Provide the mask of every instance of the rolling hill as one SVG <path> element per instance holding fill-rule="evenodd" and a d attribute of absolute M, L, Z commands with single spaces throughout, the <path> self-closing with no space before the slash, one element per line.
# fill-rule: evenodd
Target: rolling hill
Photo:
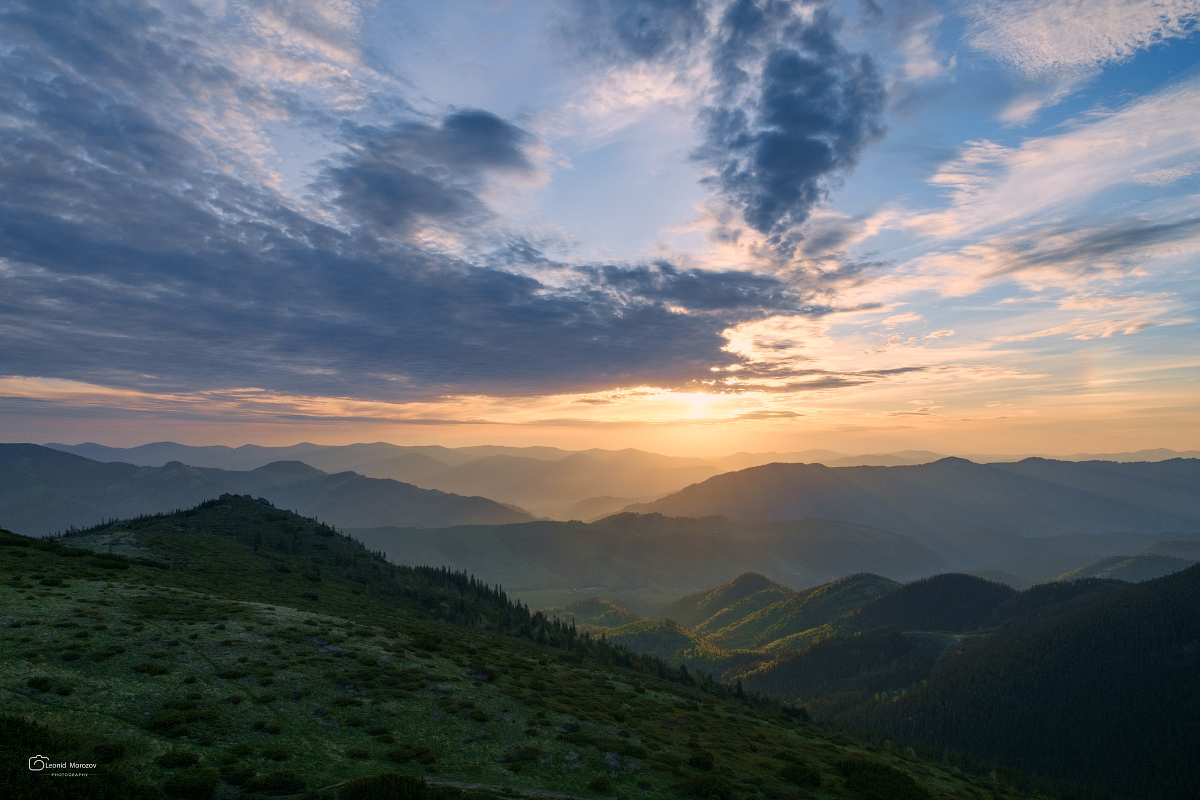
<path fill-rule="evenodd" d="M 721 613 L 728 618 L 739 618 L 775 601 L 781 597 L 792 594 L 792 590 L 757 573 L 747 572 L 722 585 L 683 597 L 662 609 L 658 616 L 675 621 L 688 628 L 696 628 Z"/>
<path fill-rule="evenodd" d="M 489 524 L 529 521 L 530 514 L 481 497 L 463 497 L 385 479 L 373 479 L 349 472 L 330 475 L 300 462 L 277 462 L 245 472 L 187 466 L 176 461 L 161 467 L 141 467 L 117 462 L 103 463 L 36 445 L 0 443 L 0 523 L 21 534 L 38 535 L 95 524 L 104 520 L 175 510 L 224 493 L 263 496 L 283 507 L 293 508 L 341 526 L 400 524 L 412 526 L 437 526 L 478 523 Z"/>
<path fill-rule="evenodd" d="M 229 496 L 177 513 L 111 523 L 61 538 L 35 540 L 0 531 L 0 782 L 13 800 L 305 796 L 317 798 L 405 797 L 444 800 L 634 797 L 656 800 L 752 796 L 835 798 L 888 796 L 897 785 L 916 800 L 988 795 L 999 800 L 1028 796 L 1014 785 L 977 780 L 807 724 L 799 710 L 748 697 L 620 647 L 577 635 L 461 573 L 395 566 L 324 525 L 249 499 Z M 93 763 L 88 776 L 63 780 L 26 768 L 31 753 L 53 762 Z"/>
<path fill-rule="evenodd" d="M 785 597 L 742 619 L 711 631 L 707 636 L 714 644 L 731 649 L 749 649 L 770 647 L 781 640 L 824 626 L 882 596 L 896 591 L 901 586 L 894 581 L 867 573 L 859 573 Z M 718 614 L 701 627 L 712 629 L 721 621 L 722 615 Z"/>

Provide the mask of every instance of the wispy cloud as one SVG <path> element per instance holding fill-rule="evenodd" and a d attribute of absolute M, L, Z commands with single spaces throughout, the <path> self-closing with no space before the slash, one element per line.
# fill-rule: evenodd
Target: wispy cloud
<path fill-rule="evenodd" d="M 1169 39 L 1190 35 L 1200 17 L 1200 3 L 1196 0 L 1003 0 L 985 0 L 977 6 L 966 40 L 974 47 L 990 54 L 1030 76 L 1042 76 L 1049 73 L 1089 70 L 1108 62 L 1127 59 L 1140 50 Z"/>

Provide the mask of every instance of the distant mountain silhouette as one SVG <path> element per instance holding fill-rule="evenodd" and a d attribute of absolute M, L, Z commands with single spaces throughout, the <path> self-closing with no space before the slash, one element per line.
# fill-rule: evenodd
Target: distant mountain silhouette
<path fill-rule="evenodd" d="M 745 571 L 758 572 L 777 582 L 805 588 L 853 572 L 872 571 L 902 580 L 937 572 L 940 563 L 929 550 L 910 538 L 877 529 L 819 520 L 778 523 L 745 524 L 718 517 L 679 519 L 653 515 L 619 514 L 590 524 L 542 521 L 500 526 L 461 526 L 432 531 L 421 529 L 390 527 L 353 529 L 352 534 L 373 550 L 382 550 L 394 563 L 446 565 L 513 590 L 601 587 L 620 589 L 648 587 L 675 588 L 687 591 L 727 581 Z"/>
<path fill-rule="evenodd" d="M 431 527 L 470 523 L 493 524 L 529 521 L 530 514 L 481 497 L 466 497 L 425 489 L 391 480 L 367 478 L 349 471 L 331 475 L 297 461 L 272 463 L 247 472 L 191 467 L 175 461 L 161 467 L 140 467 L 130 464 L 100 462 L 32 444 L 0 444 L 0 526 L 28 535 L 42 535 L 74 526 L 81 527 L 107 520 L 185 508 L 226 493 L 262 496 L 277 505 L 345 527 L 390 524 Z"/>
<path fill-rule="evenodd" d="M 628 507 L 629 511 L 677 516 L 723 515 L 733 519 L 756 522 L 809 518 L 836 519 L 913 536 L 962 566 L 980 569 L 980 553 L 1003 545 L 1005 537 L 1041 537 L 1062 534 L 1200 532 L 1200 459 L 1175 459 L 1154 463 L 1055 462 L 1037 458 L 1009 464 L 978 464 L 955 457 L 915 466 L 830 468 L 819 464 L 771 464 L 719 475 L 653 502 Z"/>

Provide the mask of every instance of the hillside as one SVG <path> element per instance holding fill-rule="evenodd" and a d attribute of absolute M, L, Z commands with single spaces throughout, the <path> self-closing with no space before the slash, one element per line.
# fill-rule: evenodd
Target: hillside
<path fill-rule="evenodd" d="M 848 613 L 860 608 L 875 599 L 898 589 L 900 585 L 894 581 L 867 573 L 860 573 L 788 596 L 740 620 L 712 631 L 707 637 L 715 644 L 730 649 L 748 649 L 768 647 L 783 639 L 823 626 Z"/>
<path fill-rule="evenodd" d="M 673 620 L 688 628 L 696 628 L 719 614 L 730 615 L 731 609 L 736 608 L 744 614 L 752 613 L 764 605 L 768 605 L 780 597 L 791 594 L 792 590 L 757 573 L 747 572 L 720 586 L 685 596 L 663 608 L 657 616 Z"/>
<path fill-rule="evenodd" d="M 1194 756 L 1200 748 L 1200 612 L 1200 565 L 1173 575 L 1096 594 L 1020 618 L 940 664 L 925 686 L 891 701 L 869 704 L 844 718 L 936 746 L 962 749 L 1043 774 L 1105 784 L 1122 797 L 1192 798 L 1200 781 L 1200 763 Z"/>
<path fill-rule="evenodd" d="M 99 462 L 36 445 L 0 444 L 0 524 L 21 534 L 36 535 L 95 524 L 103 520 L 176 510 L 225 493 L 261 496 L 282 507 L 292 508 L 342 527 L 393 524 L 428 527 L 473 523 L 496 524 L 531 520 L 531 515 L 481 497 L 463 497 L 389 480 L 367 478 L 349 471 L 331 475 L 299 462 L 276 462 L 245 472 L 192 467 L 174 461 L 162 467 L 138 467 L 131 464 Z"/>
<path fill-rule="evenodd" d="M 396 563 L 444 565 L 471 573 L 511 590 L 652 587 L 676 589 L 680 595 L 728 581 L 743 572 L 757 572 L 780 584 L 804 587 L 822 583 L 849 573 L 871 571 L 901 580 L 937 572 L 940 563 L 929 551 L 911 539 L 880 530 L 820 520 L 804 520 L 787 523 L 743 524 L 721 518 L 677 519 L 654 515 L 621 514 L 589 524 L 545 521 L 496 526 L 460 526 L 436 530 L 394 528 L 352 529 L 352 534 Z"/>
<path fill-rule="evenodd" d="M 608 601 L 593 597 L 579 600 L 562 607 L 542 609 L 542 613 L 550 619 L 559 619 L 565 624 L 573 624 L 582 629 L 597 628 L 609 629 L 640 620 L 640 616 Z"/>
<path fill-rule="evenodd" d="M 1198 562 L 1194 559 L 1188 559 L 1152 554 L 1140 554 L 1132 556 L 1114 556 L 1099 560 L 1091 564 L 1064 573 L 1058 579 L 1067 581 L 1085 578 L 1104 578 L 1129 582 L 1138 582 L 1154 579 L 1181 571 Z"/>
<path fill-rule="evenodd" d="M 420 777 L 434 800 L 489 800 L 497 796 L 583 798 L 634 796 L 655 800 L 693 796 L 729 800 L 762 792 L 775 797 L 880 798 L 900 785 L 910 798 L 1024 797 L 1009 786 L 984 783 L 805 724 L 772 703 L 755 701 L 623 649 L 596 642 L 510 603 L 503 594 L 458 573 L 394 566 L 326 526 L 242 497 L 225 497 L 179 513 L 108 524 L 57 540 L 35 540 L 0 532 L 1 700 L 0 778 L 8 797 L 212 798 L 251 795 L 384 796 L 382 784 L 361 781 L 385 772 Z M 97 764 L 94 775 L 63 784 L 25 767 L 30 754 Z"/>
<path fill-rule="evenodd" d="M 632 506 L 627 510 L 676 516 L 722 515 L 739 521 L 760 522 L 807 518 L 835 519 L 909 535 L 934 548 L 961 569 L 1010 569 L 993 564 L 1014 537 L 1041 537 L 1081 533 L 1137 533 L 1155 536 L 1172 531 L 1200 533 L 1200 502 L 1194 489 L 1200 482 L 1200 459 L 1176 459 L 1155 463 L 1080 464 L 1031 459 L 1013 464 L 977 464 L 955 457 L 916 466 L 829 468 L 819 464 L 772 464 L 720 475 L 653 502 Z"/>

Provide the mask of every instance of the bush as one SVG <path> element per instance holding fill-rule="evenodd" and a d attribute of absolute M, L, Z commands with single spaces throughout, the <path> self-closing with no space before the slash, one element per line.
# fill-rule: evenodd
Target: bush
<path fill-rule="evenodd" d="M 846 759 L 838 763 L 838 768 L 846 777 L 846 786 L 861 800 L 929 800 L 930 794 L 920 787 L 908 774 L 887 765 L 862 759 Z"/>
<path fill-rule="evenodd" d="M 711 771 L 714 763 L 714 757 L 712 753 L 707 751 L 696 751 L 688 760 L 688 765 L 698 770 L 706 772 Z"/>
<path fill-rule="evenodd" d="M 222 768 L 220 773 L 223 780 L 227 783 L 234 786 L 245 786 L 256 776 L 256 770 L 249 766 L 241 763 L 233 763 Z"/>
<path fill-rule="evenodd" d="M 162 767 L 171 768 L 188 767 L 193 766 L 199 763 L 199 755 L 188 751 L 174 750 L 170 750 L 157 758 L 156 763 Z"/>
<path fill-rule="evenodd" d="M 708 799 L 715 797 L 721 800 L 731 800 L 733 793 L 732 784 L 722 776 L 710 774 L 694 774 L 686 776 L 681 787 L 682 793 Z"/>
<path fill-rule="evenodd" d="M 262 749 L 262 753 L 263 757 L 275 761 L 283 761 L 289 759 L 289 753 L 285 748 L 278 746 L 269 746 Z"/>
<path fill-rule="evenodd" d="M 169 669 L 164 665 L 152 662 L 145 662 L 133 666 L 133 670 L 136 672 L 153 676 L 163 675 L 168 673 Z"/>
<path fill-rule="evenodd" d="M 346 754 L 348 758 L 355 759 L 369 759 L 371 755 L 370 751 L 365 748 L 357 747 L 352 747 L 347 749 Z"/>
<path fill-rule="evenodd" d="M 426 784 L 423 778 L 391 773 L 381 773 L 376 775 L 354 779 L 343 785 L 338 796 L 340 800 L 422 800 L 426 793 Z"/>
<path fill-rule="evenodd" d="M 40 692 L 49 692 L 53 687 L 53 683 L 50 678 L 43 676 L 37 676 L 29 679 L 25 685 Z"/>
<path fill-rule="evenodd" d="M 607 777 L 601 775 L 597 775 L 592 778 L 589 784 L 590 788 L 599 792 L 604 792 L 608 790 L 610 783 Z"/>
<path fill-rule="evenodd" d="M 103 741 L 97 744 L 93 747 L 93 752 L 98 762 L 106 764 L 119 760 L 125 757 L 126 753 L 126 745 L 122 742 Z"/>
<path fill-rule="evenodd" d="M 270 773 L 257 775 L 245 784 L 246 790 L 254 792 L 261 792 L 279 794 L 290 794 L 297 793 L 304 789 L 306 785 L 303 779 L 292 770 L 276 770 Z"/>
<path fill-rule="evenodd" d="M 195 767 L 191 767 L 174 775 L 163 784 L 163 789 L 169 796 L 186 800 L 210 800 L 214 795 L 220 779 L 217 769 Z"/>
<path fill-rule="evenodd" d="M 806 764 L 795 763 L 786 765 L 781 771 L 781 777 L 785 780 L 798 786 L 807 786 L 815 788 L 819 788 L 821 784 L 821 777 L 819 771 Z"/>
<path fill-rule="evenodd" d="M 404 744 L 399 748 L 389 751 L 388 758 L 399 763 L 403 763 L 409 761 L 415 761 L 421 764 L 428 765 L 436 762 L 436 755 L 431 749 L 423 745 Z"/>

